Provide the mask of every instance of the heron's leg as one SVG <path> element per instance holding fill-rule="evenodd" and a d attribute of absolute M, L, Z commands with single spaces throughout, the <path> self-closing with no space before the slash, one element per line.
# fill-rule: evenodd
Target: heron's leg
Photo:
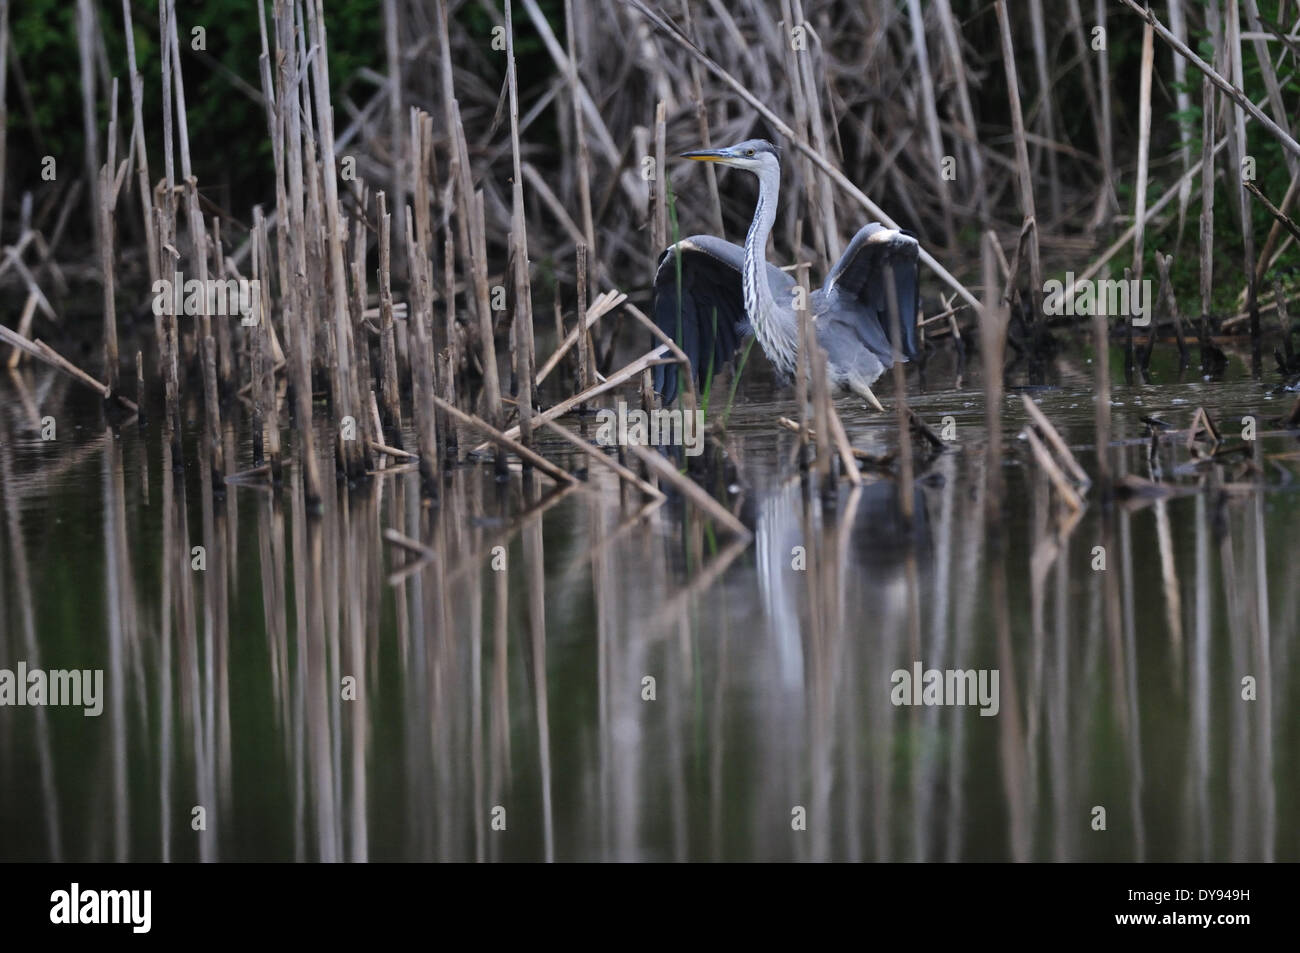
<path fill-rule="evenodd" d="M 878 411 L 883 413 L 886 410 L 876 397 L 867 383 L 859 378 L 852 378 L 847 382 L 850 389 L 865 400 Z"/>

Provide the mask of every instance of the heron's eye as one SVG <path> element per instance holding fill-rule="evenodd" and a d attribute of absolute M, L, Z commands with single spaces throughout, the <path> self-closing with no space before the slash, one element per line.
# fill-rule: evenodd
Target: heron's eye
<path fill-rule="evenodd" d="M 755 155 L 755 151 L 752 149 L 747 149 L 746 151 L 746 155 L 751 157 Z"/>

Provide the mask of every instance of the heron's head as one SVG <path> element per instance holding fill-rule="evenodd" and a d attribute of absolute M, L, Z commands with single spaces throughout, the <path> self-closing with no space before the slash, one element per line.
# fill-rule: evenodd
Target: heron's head
<path fill-rule="evenodd" d="M 723 149 L 694 151 L 683 153 L 681 157 L 699 161 L 708 161 L 744 169 L 758 173 L 766 171 L 779 171 L 779 154 L 776 147 L 769 141 L 761 139 L 751 139 Z"/>

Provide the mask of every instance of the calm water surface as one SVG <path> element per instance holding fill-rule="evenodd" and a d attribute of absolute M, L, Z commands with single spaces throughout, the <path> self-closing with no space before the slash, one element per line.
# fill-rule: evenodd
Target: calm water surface
<path fill-rule="evenodd" d="M 319 516 L 307 513 L 294 465 L 279 492 L 236 485 L 214 502 L 193 423 L 182 470 L 173 470 L 157 421 L 107 428 L 98 405 L 43 369 L 24 370 L 25 395 L 4 379 L 0 457 L 0 668 L 103 668 L 105 702 L 99 718 L 68 708 L 0 707 L 0 858 L 228 860 L 639 860 L 1300 859 L 1300 728 L 1297 724 L 1300 497 L 1295 491 L 1296 438 L 1282 434 L 1261 439 L 1262 477 L 1221 465 L 1194 471 L 1181 434 L 1163 441 L 1152 460 L 1142 416 L 1156 412 L 1181 429 L 1204 403 L 1235 443 L 1241 415 L 1278 416 L 1295 399 L 1248 379 L 1115 388 L 1112 463 L 1116 470 L 1169 483 L 1178 493 L 1103 507 L 1094 491 L 1080 520 L 1064 528 L 1048 480 L 1017 436 L 1026 418 L 1018 391 L 1007 395 L 1002 453 L 988 451 L 980 389 L 936 367 L 909 382 L 914 406 L 932 424 L 953 417 L 955 444 L 917 469 L 914 529 L 906 531 L 896 484 L 876 476 L 823 511 L 792 473 L 793 436 L 772 423 L 794 409 L 756 370 L 744 384 L 711 485 L 754 531 L 752 542 L 735 542 L 678 501 L 650 509 L 603 467 L 571 490 L 516 472 L 500 485 L 486 466 L 455 469 L 438 506 L 423 505 L 412 473 L 384 477 L 357 491 L 331 485 Z M 923 667 L 998 671 L 998 711 L 891 703 L 892 673 Z M 1097 473 L 1090 374 L 1083 357 L 1051 387 L 1031 392 L 1091 473 Z M 896 447 L 894 421 L 839 403 L 854 445 L 874 454 Z M 985 531 L 985 470 L 1000 466 L 1007 492 L 995 533 Z M 22 398 L 57 411 L 58 439 L 42 442 Z M 386 529 L 420 541 L 422 554 L 385 540 Z"/>

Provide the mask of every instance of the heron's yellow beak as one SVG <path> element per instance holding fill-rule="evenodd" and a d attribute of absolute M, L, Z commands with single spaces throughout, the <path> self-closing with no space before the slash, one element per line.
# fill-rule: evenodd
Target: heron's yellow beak
<path fill-rule="evenodd" d="M 730 150 L 726 149 L 720 149 L 716 150 L 701 150 L 682 153 L 680 157 L 697 161 L 716 162 L 726 162 L 734 157 Z"/>

